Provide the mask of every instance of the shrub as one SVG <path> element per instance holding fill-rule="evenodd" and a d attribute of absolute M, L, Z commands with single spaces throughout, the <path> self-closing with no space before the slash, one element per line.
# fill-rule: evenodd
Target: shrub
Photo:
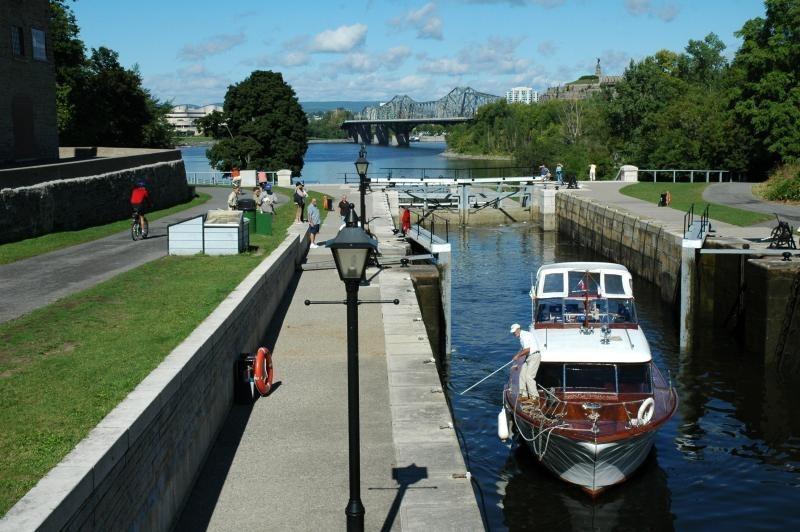
<path fill-rule="evenodd" d="M 774 201 L 800 201 L 800 163 L 792 163 L 780 167 L 770 176 L 769 180 L 760 187 L 759 191 L 766 199 Z"/>

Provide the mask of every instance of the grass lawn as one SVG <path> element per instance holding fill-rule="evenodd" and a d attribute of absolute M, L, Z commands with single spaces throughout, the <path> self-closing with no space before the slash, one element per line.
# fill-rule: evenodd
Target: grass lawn
<path fill-rule="evenodd" d="M 103 238 L 130 228 L 131 220 L 130 217 L 119 221 L 75 231 L 68 231 L 52 233 L 16 242 L 0 245 L 0 265 L 9 263 L 39 255 L 67 247 Z M 169 208 L 147 213 L 148 220 L 153 221 L 207 202 L 212 196 L 201 192 L 198 196 L 187 202 Z"/>
<path fill-rule="evenodd" d="M 285 204 L 277 209 L 272 235 L 251 234 L 251 246 L 256 246 L 255 251 L 234 256 L 165 257 L 119 275 L 92 288 L 65 298 L 22 317 L 0 325 L 0 486 L 0 516 L 4 514 L 82 439 L 210 313 L 250 271 L 285 239 L 288 228 L 294 220 L 294 204 Z M 322 194 L 309 193 L 321 202 Z"/>
<path fill-rule="evenodd" d="M 620 188 L 620 193 L 649 202 L 656 206 L 660 198 L 660 194 L 665 191 L 670 191 L 672 197 L 671 208 L 685 212 L 695 203 L 695 213 L 698 217 L 703 211 L 707 203 L 702 198 L 703 192 L 710 183 L 637 183 Z M 748 211 L 718 204 L 711 203 L 709 209 L 709 217 L 714 220 L 742 227 L 769 220 L 771 216 L 763 213 Z"/>

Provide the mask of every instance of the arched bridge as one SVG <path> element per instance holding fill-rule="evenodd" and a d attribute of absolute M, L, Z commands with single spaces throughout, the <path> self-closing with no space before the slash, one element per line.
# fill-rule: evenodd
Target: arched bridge
<path fill-rule="evenodd" d="M 368 144 L 373 142 L 373 134 L 379 144 L 389 145 L 391 132 L 396 136 L 398 146 L 408 146 L 411 131 L 414 126 L 422 124 L 450 124 L 464 122 L 473 119 L 479 107 L 500 99 L 500 97 L 476 91 L 468 87 L 458 87 L 439 100 L 423 102 L 417 102 L 406 95 L 396 96 L 386 103 L 375 107 L 366 107 L 351 120 L 345 121 L 341 126 L 353 138 L 354 142 Z"/>

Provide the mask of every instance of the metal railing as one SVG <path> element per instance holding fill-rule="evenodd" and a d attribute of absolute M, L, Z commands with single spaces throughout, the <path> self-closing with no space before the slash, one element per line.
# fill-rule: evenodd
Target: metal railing
<path fill-rule="evenodd" d="M 717 182 L 723 182 L 723 176 L 727 176 L 729 181 L 731 180 L 730 176 L 732 172 L 725 170 L 689 169 L 639 169 L 638 173 L 648 173 L 652 174 L 652 182 L 658 182 L 658 173 L 666 174 L 668 182 L 671 173 L 673 183 L 681 181 L 685 181 L 685 179 L 679 179 L 679 177 L 684 177 L 688 175 L 688 182 L 695 182 L 695 174 L 699 174 L 700 178 L 697 182 L 711 182 L 712 176 L 717 178 Z M 704 175 L 705 179 L 701 179 Z"/>
<path fill-rule="evenodd" d="M 388 172 L 387 177 L 406 177 L 423 179 L 430 178 L 453 179 L 494 178 L 529 176 L 534 176 L 533 168 L 521 166 L 508 166 L 502 167 L 448 168 L 423 167 L 413 168 L 393 167 L 381 168 L 381 172 Z"/>
<path fill-rule="evenodd" d="M 417 212 L 412 212 L 416 218 L 416 230 L 417 240 L 420 241 L 420 228 L 427 229 L 429 233 L 429 244 L 433 244 L 434 237 L 438 238 L 443 241 L 449 243 L 449 219 L 438 216 L 431 210 L 427 211 L 423 210 L 421 213 Z M 438 229 L 440 234 L 436 234 Z"/>
<path fill-rule="evenodd" d="M 700 229 L 697 234 L 697 238 L 702 238 L 702 235 L 706 233 L 710 229 L 709 210 L 710 205 L 706 204 L 703 212 L 700 217 Z M 687 238 L 687 233 L 694 223 L 694 203 L 692 203 L 690 207 L 684 215 L 683 230 L 684 238 Z"/>

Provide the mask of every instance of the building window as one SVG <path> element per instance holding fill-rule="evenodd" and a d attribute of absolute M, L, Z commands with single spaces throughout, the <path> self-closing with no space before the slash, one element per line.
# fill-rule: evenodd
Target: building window
<path fill-rule="evenodd" d="M 47 61 L 46 47 L 45 42 L 45 32 L 34 28 L 31 30 L 32 38 L 32 42 L 33 58 L 37 60 Z"/>
<path fill-rule="evenodd" d="M 15 26 L 11 26 L 11 43 L 12 53 L 14 57 L 24 57 L 24 36 L 22 28 Z"/>

